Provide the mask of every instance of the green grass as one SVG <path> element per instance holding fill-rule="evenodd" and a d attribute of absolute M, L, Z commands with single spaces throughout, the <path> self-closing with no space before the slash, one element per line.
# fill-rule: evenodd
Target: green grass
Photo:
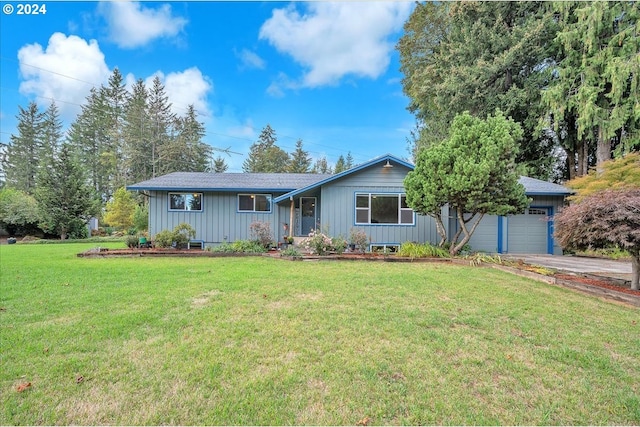
<path fill-rule="evenodd" d="M 144 258 L 78 259 L 76 254 L 94 245 L 73 244 L 65 245 L 3 245 L 0 249 L 0 424 L 254 424 L 354 424 L 368 416 L 373 424 L 627 424 L 640 424 L 640 311 L 491 269 L 444 264 L 329 261 L 293 262 L 269 258 Z M 33 386 L 20 394 L 15 387 L 29 381 Z"/>

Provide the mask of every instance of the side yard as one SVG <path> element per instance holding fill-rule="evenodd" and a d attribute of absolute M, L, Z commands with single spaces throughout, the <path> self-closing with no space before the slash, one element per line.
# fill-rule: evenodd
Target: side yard
<path fill-rule="evenodd" d="M 79 258 L 75 255 L 93 245 L 13 245 L 0 247 L 0 338 L 2 365 L 0 372 L 0 424 L 455 424 L 609 424 L 636 425 L 640 423 L 640 311 L 496 270 L 437 263 L 283 262 L 266 257 L 228 258 Z"/>

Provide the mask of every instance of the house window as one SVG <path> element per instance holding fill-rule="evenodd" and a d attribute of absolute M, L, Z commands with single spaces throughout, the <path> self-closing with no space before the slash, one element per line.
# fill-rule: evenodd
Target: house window
<path fill-rule="evenodd" d="M 243 212 L 271 212 L 271 195 L 261 194 L 238 194 L 238 211 Z"/>
<path fill-rule="evenodd" d="M 356 224 L 397 224 L 414 225 L 414 211 L 406 204 L 406 195 L 402 194 L 394 194 L 384 193 L 380 194 L 372 193 L 358 193 L 356 196 Z"/>
<path fill-rule="evenodd" d="M 546 209 L 536 208 L 529 208 L 528 210 L 528 214 L 531 215 L 547 215 L 547 211 Z"/>
<path fill-rule="evenodd" d="M 169 193 L 169 209 L 176 211 L 202 211 L 202 193 Z"/>
<path fill-rule="evenodd" d="M 400 245 L 394 244 L 374 244 L 370 245 L 370 251 L 374 253 L 397 253 L 399 250 Z"/>

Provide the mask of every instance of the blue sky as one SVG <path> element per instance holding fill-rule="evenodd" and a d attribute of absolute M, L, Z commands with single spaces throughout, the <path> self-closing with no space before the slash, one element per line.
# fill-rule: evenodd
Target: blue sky
<path fill-rule="evenodd" d="M 90 88 L 105 83 L 116 66 L 130 84 L 140 77 L 149 83 L 156 74 L 162 79 L 176 114 L 183 114 L 189 104 L 194 104 L 207 131 L 206 142 L 214 147 L 228 148 L 240 154 L 224 155 L 231 172 L 239 172 L 250 146 L 267 123 L 276 131 L 279 146 L 291 153 L 298 138 L 315 159 L 325 155 L 331 164 L 350 151 L 357 164 L 386 153 L 405 158 L 409 156 L 406 140 L 416 121 L 406 109 L 408 102 L 402 91 L 398 54 L 395 47 L 414 2 L 243 2 L 82 2 L 46 2 L 46 14 L 18 15 L 18 2 L 2 2 L 15 7 L 10 15 L 4 8 L 0 18 L 0 140 L 7 144 L 15 130 L 18 106 L 26 107 L 32 99 L 45 109 L 54 98 L 67 125 L 75 117 Z"/>

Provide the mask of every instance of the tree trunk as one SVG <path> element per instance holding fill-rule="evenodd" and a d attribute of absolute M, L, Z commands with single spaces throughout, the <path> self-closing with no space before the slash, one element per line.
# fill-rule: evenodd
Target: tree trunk
<path fill-rule="evenodd" d="M 565 149 L 565 150 L 567 157 L 568 177 L 570 181 L 576 177 L 576 153 L 574 149 Z"/>
<path fill-rule="evenodd" d="M 603 172 L 602 163 L 606 161 L 611 159 L 611 139 L 605 138 L 604 133 L 603 126 L 599 126 L 598 129 L 597 145 L 596 150 L 596 169 L 599 174 Z"/>
<path fill-rule="evenodd" d="M 635 254 L 637 255 L 632 255 L 632 273 L 631 290 L 640 290 L 640 254 Z"/>

